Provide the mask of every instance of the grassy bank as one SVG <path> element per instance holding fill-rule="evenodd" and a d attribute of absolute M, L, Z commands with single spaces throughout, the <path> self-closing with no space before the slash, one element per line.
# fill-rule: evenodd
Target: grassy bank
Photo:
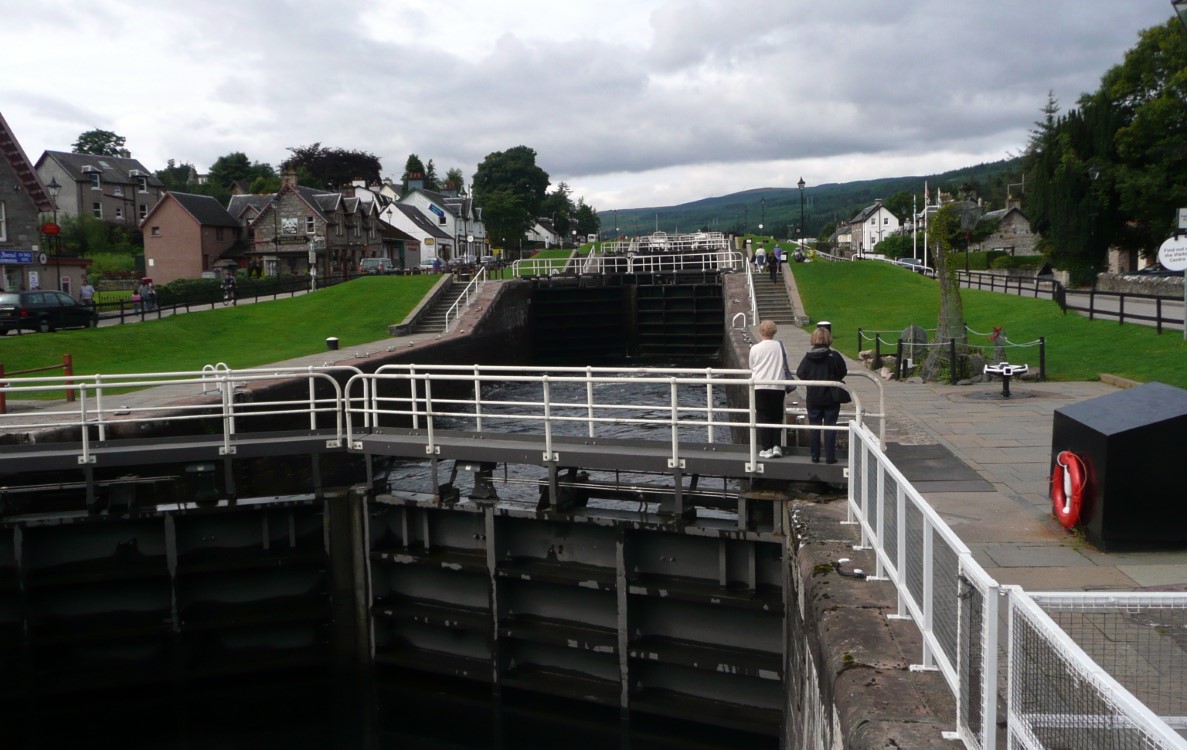
<path fill-rule="evenodd" d="M 73 355 L 75 374 L 182 371 L 200 370 L 204 365 L 222 362 L 233 368 L 245 368 L 268 364 L 325 350 L 325 338 L 337 336 L 343 349 L 387 338 L 387 326 L 401 321 L 441 277 L 434 275 L 412 276 L 369 276 L 297 297 L 189 313 L 141 323 L 91 329 L 17 336 L 14 332 L 0 339 L 0 360 L 8 372 L 60 364 L 64 353 Z"/>
<path fill-rule="evenodd" d="M 976 332 L 990 333 L 996 327 L 1002 328 L 1011 342 L 1024 343 L 1046 337 L 1048 377 L 1053 380 L 1097 380 L 1102 372 L 1146 382 L 1158 381 L 1187 389 L 1187 346 L 1177 330 L 1158 335 L 1153 328 L 1104 320 L 1091 321 L 1076 314 L 1063 314 L 1055 302 L 975 290 L 961 290 L 967 325 Z M 807 314 L 813 320 L 831 320 L 837 347 L 852 358 L 858 353 L 858 331 L 884 331 L 883 340 L 897 340 L 899 332 L 914 323 L 928 329 L 935 328 L 939 307 L 938 285 L 933 280 L 884 263 L 826 263 L 791 264 Z M 1024 361 L 1037 361 L 1037 352 L 1008 350 L 1008 359 Z M 989 345 L 987 337 L 970 336 L 970 343 Z M 868 340 L 861 348 L 871 348 Z"/>

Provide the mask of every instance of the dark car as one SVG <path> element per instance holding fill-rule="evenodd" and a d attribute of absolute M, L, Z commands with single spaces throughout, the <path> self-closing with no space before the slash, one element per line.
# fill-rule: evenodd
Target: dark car
<path fill-rule="evenodd" d="M 0 292 L 0 335 L 12 330 L 26 330 L 48 332 L 63 328 L 95 327 L 99 318 L 93 307 L 82 303 L 62 292 L 49 290 Z"/>

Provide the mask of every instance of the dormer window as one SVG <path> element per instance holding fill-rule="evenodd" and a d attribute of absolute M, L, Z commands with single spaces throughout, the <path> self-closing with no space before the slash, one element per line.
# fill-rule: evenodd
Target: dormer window
<path fill-rule="evenodd" d="M 97 171 L 93 171 L 88 174 L 90 183 L 91 189 L 102 189 L 101 179 L 101 175 Z"/>
<path fill-rule="evenodd" d="M 139 192 L 146 193 L 148 192 L 148 178 L 143 176 L 136 178 L 137 184 L 137 189 Z"/>
<path fill-rule="evenodd" d="M 305 230 L 306 234 L 315 234 L 315 220 L 314 216 L 310 215 L 306 217 L 305 224 Z"/>

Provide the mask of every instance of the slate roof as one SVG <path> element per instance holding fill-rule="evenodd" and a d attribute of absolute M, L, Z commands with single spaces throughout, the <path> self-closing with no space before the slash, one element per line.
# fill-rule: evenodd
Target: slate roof
<path fill-rule="evenodd" d="M 255 209 L 256 214 L 262 213 L 265 208 L 269 205 L 272 199 L 272 195 L 259 195 L 250 194 L 232 196 L 226 209 L 231 216 L 238 220 L 242 220 L 249 208 Z"/>
<path fill-rule="evenodd" d="M 185 193 L 171 192 L 166 195 L 173 197 L 200 225 L 207 226 L 238 228 L 240 224 L 217 200 L 209 196 Z"/>
<path fill-rule="evenodd" d="M 410 219 L 418 229 L 435 238 L 446 240 L 452 240 L 451 236 L 443 231 L 426 217 L 423 213 L 413 206 L 398 203 L 393 206 Z"/>
<path fill-rule="evenodd" d="M 152 187 L 163 188 L 164 184 L 146 167 L 136 159 L 64 152 L 46 151 L 39 160 L 39 166 L 47 158 L 52 158 L 76 183 L 90 179 L 83 170 L 84 165 L 98 170 L 104 183 L 135 185 L 138 178 L 130 175 L 131 170 L 139 171 L 141 177 L 147 178 L 147 184 Z"/>

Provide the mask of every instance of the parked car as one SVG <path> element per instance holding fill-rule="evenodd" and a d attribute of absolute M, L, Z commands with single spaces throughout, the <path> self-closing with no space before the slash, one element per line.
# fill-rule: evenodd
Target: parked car
<path fill-rule="evenodd" d="M 449 260 L 448 265 L 450 269 L 476 265 L 477 261 L 476 257 L 472 255 L 461 255 Z"/>
<path fill-rule="evenodd" d="M 95 308 L 84 304 L 64 293 L 52 290 L 35 290 L 37 291 L 0 292 L 0 335 L 12 330 L 26 330 L 48 332 L 63 328 L 97 327 L 98 317 Z"/>
<path fill-rule="evenodd" d="M 491 255 L 483 255 L 480 260 L 480 264 L 489 270 L 493 270 L 501 267 L 501 260 L 499 256 Z"/>
<path fill-rule="evenodd" d="M 923 274 L 928 273 L 930 269 L 924 265 L 921 259 L 913 257 L 905 257 L 894 260 L 894 264 L 907 268 L 915 272 Z"/>
<path fill-rule="evenodd" d="M 435 271 L 434 267 L 437 262 L 437 258 L 423 258 L 420 262 L 418 266 L 421 273 L 430 273 Z M 441 268 L 444 269 L 444 263 L 441 263 Z"/>
<path fill-rule="evenodd" d="M 391 273 L 394 269 L 394 265 L 391 259 L 385 258 L 366 258 L 361 260 L 358 269 L 359 273 L 372 274 L 384 274 Z"/>

